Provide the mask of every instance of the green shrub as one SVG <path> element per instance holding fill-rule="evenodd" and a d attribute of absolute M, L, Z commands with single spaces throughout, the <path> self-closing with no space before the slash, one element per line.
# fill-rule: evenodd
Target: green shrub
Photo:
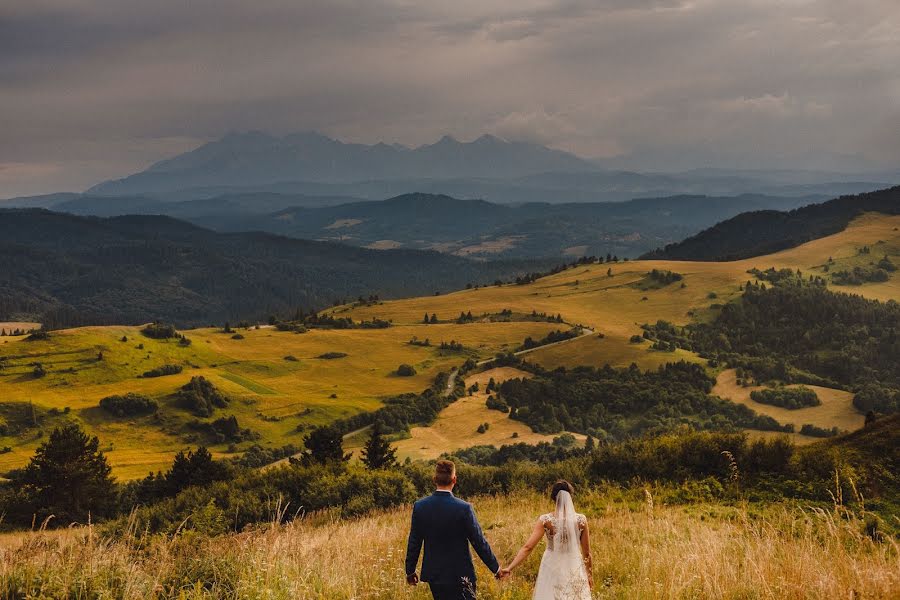
<path fill-rule="evenodd" d="M 172 375 L 181 373 L 183 369 L 182 365 L 167 364 L 144 372 L 140 377 L 147 378 L 151 378 Z"/>
<path fill-rule="evenodd" d="M 753 401 L 793 410 L 821 405 L 821 402 L 814 390 L 804 386 L 800 386 L 795 388 L 783 387 L 753 391 L 750 396 Z"/>
<path fill-rule="evenodd" d="M 208 380 L 202 376 L 195 376 L 177 392 L 176 397 L 182 407 L 201 417 L 210 417 L 216 408 L 225 408 L 229 402 L 228 398 L 223 394 Z"/>
<path fill-rule="evenodd" d="M 100 400 L 99 405 L 103 410 L 119 417 L 140 415 L 153 413 L 157 411 L 158 407 L 157 402 L 145 396 L 134 393 L 127 393 L 123 395 L 116 395 L 105 397 Z"/>
<path fill-rule="evenodd" d="M 398 376 L 407 377 L 416 375 L 417 372 L 413 366 L 404 363 L 399 366 L 396 372 Z"/>
<path fill-rule="evenodd" d="M 166 339 L 179 337 L 179 335 L 174 326 L 172 325 L 161 323 L 152 323 L 141 329 L 141 333 L 147 337 L 155 339 Z"/>

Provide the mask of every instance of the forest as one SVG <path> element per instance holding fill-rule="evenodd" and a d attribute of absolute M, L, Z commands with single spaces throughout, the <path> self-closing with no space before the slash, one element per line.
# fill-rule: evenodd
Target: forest
<path fill-rule="evenodd" d="M 900 214 L 900 186 L 851 196 L 844 196 L 819 204 L 813 204 L 785 212 L 773 210 L 760 210 L 742 213 L 722 222 L 680 242 L 669 245 L 643 255 L 641 259 L 658 259 L 720 261 L 736 260 L 767 254 L 794 247 L 808 241 L 843 231 L 851 220 L 865 212 L 877 212 L 887 214 Z"/>
<path fill-rule="evenodd" d="M 263 233 L 218 233 L 164 216 L 130 216 L 110 218 L 83 217 L 34 209 L 0 209 L 0 260 L 11 267 L 0 270 L 0 320 L 35 320 L 50 328 L 104 324 L 135 324 L 161 320 L 183 327 L 242 320 L 265 321 L 270 315 L 291 313 L 299 306 L 321 308 L 362 295 L 376 294 L 385 298 L 422 295 L 462 288 L 469 284 L 487 284 L 551 267 L 557 260 L 537 260 L 480 262 L 434 252 L 404 249 L 377 251 L 324 242 L 291 239 Z"/>
<path fill-rule="evenodd" d="M 560 368 L 549 372 L 532 367 L 539 375 L 530 379 L 511 379 L 500 384 L 500 395 L 510 408 L 510 418 L 522 421 L 538 432 L 554 433 L 566 430 L 589 434 L 601 440 L 621 440 L 648 433 L 657 433 L 681 425 L 702 429 L 748 428 L 776 431 L 787 431 L 771 417 L 758 415 L 745 406 L 716 398 L 710 394 L 714 381 L 699 364 L 682 362 L 666 364 L 655 371 L 642 371 L 635 365 L 624 369 L 580 367 L 570 370 Z"/>
<path fill-rule="evenodd" d="M 692 324 L 685 329 L 695 350 L 710 359 L 752 371 L 758 381 L 773 381 L 820 384 L 856 391 L 867 390 L 868 403 L 878 412 L 892 412 L 897 409 L 894 398 L 900 385 L 900 363 L 895 358 L 900 355 L 900 304 L 891 300 L 884 303 L 855 295 L 832 292 L 817 284 L 761 286 L 748 283 L 739 301 L 725 305 L 718 316 L 709 324 Z"/>

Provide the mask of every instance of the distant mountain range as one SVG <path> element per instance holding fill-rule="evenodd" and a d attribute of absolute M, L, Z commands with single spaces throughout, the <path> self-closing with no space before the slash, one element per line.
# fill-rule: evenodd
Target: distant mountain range
<path fill-rule="evenodd" d="M 63 198 L 53 197 L 52 210 L 77 214 L 109 217 L 130 214 L 163 214 L 219 231 L 266 231 L 296 238 L 329 241 L 374 248 L 399 247 L 434 250 L 478 259 L 564 257 L 610 253 L 630 257 L 679 240 L 744 211 L 766 209 L 790 209 L 828 199 L 824 196 L 780 197 L 747 194 L 735 197 L 679 196 L 636 200 L 617 203 L 533 203 L 509 205 L 423 193 L 405 194 L 379 202 L 341 197 L 317 197 L 287 194 L 245 193 L 181 202 L 167 202 L 145 197 L 111 197 L 88 195 Z"/>
<path fill-rule="evenodd" d="M 552 203 L 621 201 L 641 197 L 658 197 L 682 194 L 727 196 L 750 193 L 783 196 L 836 195 L 869 191 L 900 182 L 900 173 L 854 175 L 801 171 L 745 171 L 701 169 L 679 173 L 645 173 L 603 169 L 599 164 L 569 153 L 535 144 L 511 142 L 486 134 L 468 143 L 446 136 L 435 143 L 413 148 L 384 142 L 372 145 L 342 142 L 311 131 L 279 137 L 257 132 L 232 134 L 156 164 L 145 170 L 121 179 L 101 183 L 88 190 L 88 195 L 152 197 L 163 201 L 180 201 L 259 192 L 318 197 L 351 197 L 365 199 L 381 199 L 412 192 L 424 192 L 503 203 L 547 202 Z"/>
<path fill-rule="evenodd" d="M 83 217 L 37 209 L 0 209 L 0 283 L 0 320 L 36 320 L 50 326 L 146 322 L 159 318 L 184 326 L 243 319 L 265 320 L 269 314 L 286 314 L 299 308 L 320 308 L 361 295 L 377 294 L 384 298 L 423 295 L 459 289 L 470 283 L 487 284 L 551 266 L 551 261 L 479 262 L 435 252 L 415 250 L 376 251 L 331 243 L 291 239 L 264 233 L 218 233 L 164 216 Z"/>
<path fill-rule="evenodd" d="M 315 133 L 298 133 L 279 138 L 257 132 L 230 134 L 217 141 L 205 144 L 194 150 L 155 164 L 145 171 L 120 180 L 103 183 L 89 190 L 93 194 L 130 194 L 171 192 L 180 189 L 207 186 L 267 184 L 282 181 L 305 181 L 331 183 L 419 178 L 488 177 L 501 179 L 548 171 L 590 171 L 597 167 L 571 154 L 533 144 L 506 141 L 486 134 L 467 144 L 446 135 L 436 143 L 415 148 L 381 143 L 373 145 L 346 143 Z"/>
<path fill-rule="evenodd" d="M 836 233 L 845 229 L 851 220 L 865 212 L 876 212 L 894 215 L 900 214 L 900 186 L 853 196 L 844 196 L 819 204 L 811 205 L 789 211 L 762 210 L 743 213 L 722 222 L 682 241 L 646 254 L 641 258 L 658 259 L 717 261 L 737 260 L 771 253 L 797 246 L 808 241 Z"/>

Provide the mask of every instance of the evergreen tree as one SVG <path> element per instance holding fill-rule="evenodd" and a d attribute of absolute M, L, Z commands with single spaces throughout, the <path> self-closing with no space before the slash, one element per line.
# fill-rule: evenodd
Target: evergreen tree
<path fill-rule="evenodd" d="M 165 476 L 167 493 L 173 496 L 183 489 L 193 486 L 206 486 L 215 481 L 226 479 L 231 471 L 225 463 L 214 460 L 208 448 L 201 446 L 194 453 L 188 449 L 187 453 L 180 451 L 175 457 L 171 469 Z"/>
<path fill-rule="evenodd" d="M 89 516 L 100 517 L 110 514 L 114 508 L 115 498 L 115 485 L 108 462 L 99 448 L 99 438 L 89 436 L 75 423 L 54 429 L 47 440 L 36 451 L 30 462 L 16 479 L 16 483 L 21 485 L 27 507 L 22 507 L 42 519 L 53 514 L 59 524 L 67 525 L 74 521 L 86 522 Z"/>
<path fill-rule="evenodd" d="M 389 469 L 398 466 L 396 455 L 396 449 L 392 448 L 389 442 L 382 436 L 380 423 L 377 421 L 373 424 L 370 436 L 363 449 L 361 455 L 361 460 L 369 470 Z"/>
<path fill-rule="evenodd" d="M 304 438 L 304 444 L 308 451 L 304 455 L 304 461 L 308 463 L 316 463 L 323 464 L 343 462 L 349 460 L 350 455 L 344 455 L 342 446 L 343 436 L 339 430 L 330 426 L 322 426 L 317 428 Z"/>

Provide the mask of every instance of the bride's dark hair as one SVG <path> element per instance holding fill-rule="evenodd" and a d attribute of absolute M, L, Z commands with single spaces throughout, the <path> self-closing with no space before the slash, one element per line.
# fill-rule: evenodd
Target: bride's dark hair
<path fill-rule="evenodd" d="M 572 484 L 565 480 L 559 480 L 552 486 L 550 497 L 555 502 L 560 491 L 567 491 L 569 494 L 574 496 L 574 488 Z"/>

